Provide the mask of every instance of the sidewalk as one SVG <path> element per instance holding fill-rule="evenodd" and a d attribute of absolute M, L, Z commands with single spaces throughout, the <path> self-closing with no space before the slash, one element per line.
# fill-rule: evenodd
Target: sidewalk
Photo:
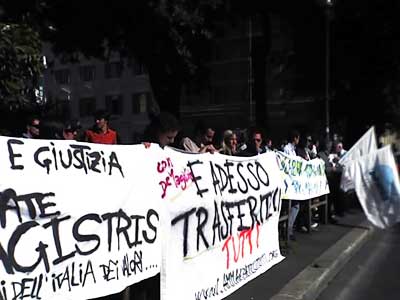
<path fill-rule="evenodd" d="M 340 218 L 338 224 L 334 225 L 330 224 L 318 226 L 318 231 L 314 231 L 310 234 L 306 233 L 296 233 L 297 242 L 290 242 L 288 249 L 283 249 L 282 254 L 287 257 L 283 261 L 252 281 L 247 284 L 231 295 L 225 298 L 229 300 L 264 300 L 315 299 L 331 279 L 339 272 L 341 268 L 356 252 L 369 237 L 371 230 L 370 230 L 364 214 L 360 208 L 352 208 L 344 217 Z"/>

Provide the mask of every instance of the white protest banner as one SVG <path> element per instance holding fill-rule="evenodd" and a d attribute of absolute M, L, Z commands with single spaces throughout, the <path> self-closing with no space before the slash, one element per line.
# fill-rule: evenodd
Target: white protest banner
<path fill-rule="evenodd" d="M 290 156 L 282 152 L 276 152 L 279 162 L 280 170 L 284 180 L 283 199 L 300 200 L 305 200 L 318 197 L 329 193 L 329 187 L 325 171 L 324 161 L 318 158 L 307 161 L 300 157 L 296 156 Z"/>
<path fill-rule="evenodd" d="M 115 293 L 134 283 L 159 273 L 161 258 L 161 246 L 159 228 L 159 183 L 147 175 L 164 152 L 155 144 L 150 151 L 141 145 L 132 146 L 88 144 L 69 141 L 32 140 L 0 137 L 0 277 L 1 281 L 0 299 L 88 299 Z"/>
<path fill-rule="evenodd" d="M 377 148 L 376 136 L 375 131 L 375 127 L 373 126 L 368 130 L 364 134 L 346 153 L 339 161 L 338 163 L 342 165 L 345 165 L 352 160 L 357 159 L 362 156 L 373 152 L 378 149 Z"/>
<path fill-rule="evenodd" d="M 164 198 L 170 220 L 162 253 L 163 255 L 161 273 L 161 300 L 183 299 L 188 300 L 222 299 L 284 259 L 280 252 L 278 236 L 278 225 L 281 203 L 281 179 L 275 153 L 271 152 L 250 158 L 244 158 L 213 154 L 183 154 L 170 149 L 166 149 L 168 160 L 158 176 L 166 188 Z"/>
<path fill-rule="evenodd" d="M 351 176 L 350 176 L 346 167 L 352 160 L 357 159 L 365 155 L 372 153 L 378 149 L 377 146 L 375 130 L 374 126 L 372 126 L 351 148 L 339 161 L 338 163 L 344 167 L 341 178 L 340 187 L 345 192 L 351 189 L 354 189 L 354 182 Z"/>
<path fill-rule="evenodd" d="M 400 190 L 399 175 L 397 170 L 393 154 L 390 145 L 382 148 L 360 158 L 350 162 L 347 167 L 350 175 L 354 179 L 356 193 L 363 209 L 369 221 L 376 226 L 380 228 L 386 228 L 400 221 Z"/>

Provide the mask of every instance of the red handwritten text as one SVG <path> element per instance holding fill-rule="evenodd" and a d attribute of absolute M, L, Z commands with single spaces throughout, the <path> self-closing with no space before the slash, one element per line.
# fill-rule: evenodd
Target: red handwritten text
<path fill-rule="evenodd" d="M 251 255 L 253 250 L 253 240 L 252 240 L 254 228 L 244 230 L 238 233 L 236 238 L 232 235 L 227 238 L 223 244 L 222 251 L 226 251 L 227 259 L 226 268 L 229 269 L 231 258 L 230 253 L 231 255 L 230 249 L 233 249 L 233 261 L 236 263 L 239 259 L 245 257 L 245 248 L 248 249 L 248 255 Z M 257 249 L 259 246 L 259 223 L 255 227 L 256 231 L 256 235 L 255 240 Z"/>
<path fill-rule="evenodd" d="M 157 163 L 157 169 L 158 173 L 162 174 L 166 174 L 165 178 L 158 183 L 161 187 L 162 191 L 161 198 L 165 198 L 168 188 L 171 187 L 179 188 L 184 191 L 188 187 L 188 183 L 193 180 L 193 175 L 191 171 L 185 167 L 180 173 L 175 173 L 174 167 L 170 158 L 166 158 L 166 159 Z"/>

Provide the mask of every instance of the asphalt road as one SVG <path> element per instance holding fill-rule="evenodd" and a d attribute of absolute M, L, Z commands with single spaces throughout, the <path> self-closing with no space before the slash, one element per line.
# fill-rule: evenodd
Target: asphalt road
<path fill-rule="evenodd" d="M 400 264 L 400 224 L 392 229 L 384 230 L 377 230 L 372 237 L 347 264 L 344 269 L 340 272 L 323 292 L 319 295 L 318 300 L 356 300 L 399 299 L 400 289 L 400 278 L 399 274 Z"/>
<path fill-rule="evenodd" d="M 287 257 L 280 263 L 276 265 L 266 272 L 248 283 L 232 294 L 227 297 L 226 300 L 266 300 L 271 298 L 283 288 L 287 283 L 304 269 L 348 232 L 363 221 L 365 217 L 362 210 L 354 210 L 352 214 L 348 214 L 340 220 L 339 224 L 335 225 L 329 224 L 319 226 L 317 231 L 312 232 L 311 234 L 305 233 L 297 233 L 297 242 L 291 242 L 287 254 L 283 254 Z"/>

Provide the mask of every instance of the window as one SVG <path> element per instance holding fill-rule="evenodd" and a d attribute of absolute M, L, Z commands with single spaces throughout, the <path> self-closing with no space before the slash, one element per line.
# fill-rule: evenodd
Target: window
<path fill-rule="evenodd" d="M 60 70 L 55 70 L 54 74 L 55 80 L 58 84 L 70 84 L 71 80 L 71 76 L 70 71 L 69 69 L 58 69 Z"/>
<path fill-rule="evenodd" d="M 79 104 L 79 111 L 80 117 L 86 117 L 90 116 L 94 113 L 96 104 L 96 99 L 93 97 L 88 97 L 86 98 L 81 98 Z"/>
<path fill-rule="evenodd" d="M 112 62 L 110 63 L 106 63 L 105 66 L 105 78 L 109 79 L 114 78 L 120 78 L 122 73 L 123 67 L 123 66 L 122 62 Z"/>
<path fill-rule="evenodd" d="M 109 113 L 113 115 L 122 115 L 123 109 L 123 99 L 122 95 L 109 95 L 105 97 L 106 108 Z"/>
<path fill-rule="evenodd" d="M 133 69 L 134 75 L 143 75 L 147 73 L 145 68 L 143 64 L 138 62 L 135 62 L 133 66 Z"/>
<path fill-rule="evenodd" d="M 132 99 L 132 113 L 135 114 L 142 113 L 146 113 L 151 103 L 151 93 L 147 92 L 148 93 L 141 93 L 133 94 Z"/>
<path fill-rule="evenodd" d="M 80 72 L 80 78 L 81 80 L 86 82 L 93 81 L 95 78 L 95 66 L 89 65 L 87 66 L 80 66 L 79 70 Z"/>

